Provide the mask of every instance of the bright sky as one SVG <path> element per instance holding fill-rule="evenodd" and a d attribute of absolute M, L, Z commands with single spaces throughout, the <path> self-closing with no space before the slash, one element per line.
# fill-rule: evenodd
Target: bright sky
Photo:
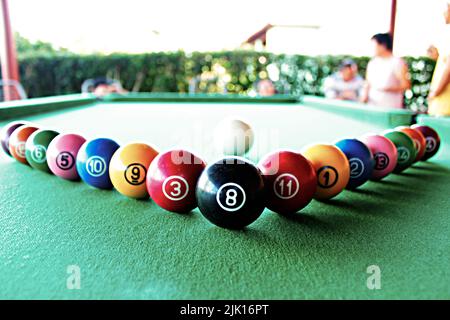
<path fill-rule="evenodd" d="M 275 29 L 268 34 L 268 50 L 276 52 L 315 54 L 370 54 L 369 38 L 373 33 L 389 31 L 390 0 L 194 0 L 29 0 L 9 0 L 13 29 L 33 41 L 40 40 L 51 42 L 57 47 L 64 47 L 80 53 L 101 52 L 127 52 L 172 51 L 180 49 L 187 51 L 198 51 L 235 49 L 247 38 L 268 23 L 288 25 L 318 25 L 319 30 Z M 397 39 L 397 50 L 399 54 L 419 55 L 423 54 L 442 23 L 442 0 L 398 0 Z"/>

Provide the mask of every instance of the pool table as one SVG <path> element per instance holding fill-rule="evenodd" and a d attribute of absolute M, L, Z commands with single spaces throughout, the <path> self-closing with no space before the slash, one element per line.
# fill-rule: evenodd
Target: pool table
<path fill-rule="evenodd" d="M 324 202 L 314 201 L 297 214 L 285 218 L 266 209 L 257 221 L 242 231 L 225 230 L 210 224 L 197 209 L 187 214 L 170 213 L 158 207 L 150 200 L 136 200 L 124 197 L 116 191 L 97 190 L 81 182 L 70 182 L 21 164 L 2 153 L 0 159 L 0 299 L 325 299 L 450 299 L 450 120 L 415 115 L 407 110 L 393 110 L 315 97 L 276 96 L 267 98 L 237 96 L 146 93 L 108 96 L 101 100 L 89 95 L 74 95 L 32 99 L 0 104 L 0 127 L 13 120 L 24 119 L 58 131 L 79 133 L 87 138 L 109 137 L 123 144 L 143 140 L 161 151 L 184 146 L 210 162 L 221 156 L 214 144 L 214 130 L 218 123 L 227 117 L 239 117 L 251 123 L 256 134 L 254 146 L 246 157 L 255 162 L 268 152 L 282 148 L 300 150 L 306 145 L 319 142 L 332 143 L 343 137 L 357 137 L 370 132 L 375 133 L 414 121 L 434 126 L 441 136 L 442 144 L 437 155 L 428 161 L 418 163 L 401 174 L 392 174 L 377 183 L 371 181 L 354 191 L 344 191 L 332 200 Z M 379 267 L 381 288 L 370 286 L 373 266 Z M 79 278 L 79 289 L 69 286 L 75 269 Z"/>

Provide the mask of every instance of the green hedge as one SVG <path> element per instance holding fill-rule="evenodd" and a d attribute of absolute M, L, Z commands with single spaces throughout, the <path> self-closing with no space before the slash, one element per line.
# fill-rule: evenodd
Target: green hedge
<path fill-rule="evenodd" d="M 34 97 L 74 93 L 79 92 L 83 80 L 104 75 L 119 79 L 127 90 L 132 90 L 137 79 L 141 79 L 139 91 L 148 92 L 188 92 L 193 79 L 197 79 L 197 90 L 203 92 L 225 92 L 247 94 L 254 90 L 255 84 L 259 79 L 267 77 L 267 70 L 278 70 L 279 78 L 275 83 L 277 90 L 282 93 L 322 95 L 321 88 L 323 79 L 335 71 L 344 56 L 325 56 L 315 57 L 296 55 L 279 55 L 246 51 L 196 53 L 188 54 L 183 52 L 165 53 L 153 53 L 136 55 L 126 54 L 98 55 L 52 54 L 20 56 L 20 71 L 23 84 L 29 96 Z M 411 72 L 412 88 L 405 96 L 406 105 L 415 110 L 426 108 L 426 98 L 435 62 L 426 58 L 406 58 Z M 365 57 L 352 57 L 358 64 L 360 73 L 364 74 L 369 59 Z"/>

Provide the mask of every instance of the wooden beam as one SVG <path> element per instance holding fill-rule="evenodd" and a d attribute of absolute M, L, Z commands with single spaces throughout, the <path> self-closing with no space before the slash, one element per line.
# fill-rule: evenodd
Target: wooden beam
<path fill-rule="evenodd" d="M 252 44 L 256 42 L 254 41 L 261 40 L 264 42 L 266 41 L 266 37 L 267 31 L 271 29 L 273 27 L 271 24 L 267 24 L 267 25 L 249 37 L 244 43 L 247 43 Z"/>
<path fill-rule="evenodd" d="M 8 0 L 1 0 L 1 8 L 2 12 L 1 15 L 2 23 L 0 24 L 1 30 L 1 35 L 0 54 L 2 78 L 6 82 L 9 80 L 20 81 L 14 37 L 11 26 L 9 11 Z M 6 84 L 3 89 L 4 91 L 4 99 L 7 101 L 20 99 L 16 90 L 12 90 L 12 87 Z"/>
<path fill-rule="evenodd" d="M 391 0 L 391 10 L 390 21 L 390 25 L 389 32 L 392 38 L 394 44 L 395 28 L 396 17 L 397 7 L 397 0 Z"/>

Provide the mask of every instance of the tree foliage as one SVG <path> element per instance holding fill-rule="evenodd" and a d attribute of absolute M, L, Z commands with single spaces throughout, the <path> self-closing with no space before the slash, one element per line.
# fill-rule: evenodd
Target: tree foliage
<path fill-rule="evenodd" d="M 322 83 L 324 78 L 336 71 L 343 56 L 328 56 L 278 55 L 266 52 L 240 51 L 189 53 L 182 52 L 138 54 L 78 55 L 62 50 L 56 50 L 43 42 L 31 44 L 23 40 L 18 47 L 22 53 L 19 57 L 20 71 L 23 84 L 30 97 L 48 96 L 80 92 L 82 82 L 86 79 L 101 76 L 107 76 L 120 80 L 125 88 L 129 90 L 135 89 L 145 92 L 187 92 L 195 87 L 197 92 L 223 92 L 241 94 L 253 94 L 257 80 L 269 77 L 273 79 L 279 93 L 322 95 Z M 411 71 L 412 89 L 405 93 L 405 102 L 408 107 L 415 110 L 424 110 L 430 82 L 434 68 L 434 62 L 427 58 L 417 58 L 405 57 Z M 351 57 L 357 62 L 360 73 L 364 74 L 369 58 L 365 57 Z M 30 44 L 36 51 L 30 51 Z"/>

